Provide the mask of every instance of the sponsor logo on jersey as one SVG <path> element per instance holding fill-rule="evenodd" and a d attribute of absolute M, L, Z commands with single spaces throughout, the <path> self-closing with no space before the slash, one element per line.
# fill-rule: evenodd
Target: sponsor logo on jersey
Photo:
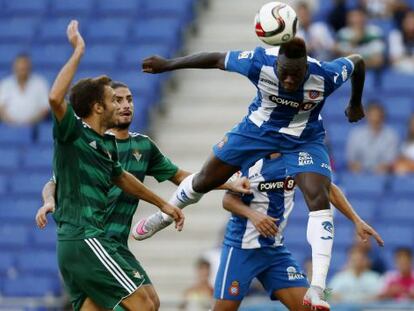
<path fill-rule="evenodd" d="M 228 138 L 227 136 L 224 136 L 222 139 L 217 145 L 218 148 L 222 148 L 225 144 L 226 142 L 227 144 Z"/>
<path fill-rule="evenodd" d="M 96 150 L 97 149 L 97 145 L 96 141 L 93 141 L 88 144 L 92 147 L 92 148 Z"/>
<path fill-rule="evenodd" d="M 331 234 L 331 235 L 326 236 L 322 236 L 321 239 L 326 240 L 330 240 L 334 238 L 332 237 L 334 228 L 332 222 L 328 221 L 326 221 L 322 223 L 323 229 Z"/>
<path fill-rule="evenodd" d="M 267 181 L 263 181 L 258 184 L 258 190 L 261 192 L 268 192 L 284 190 L 292 190 L 295 186 L 294 178 L 288 177 L 287 178 L 283 180 Z"/>
<path fill-rule="evenodd" d="M 266 83 L 274 86 L 278 86 L 278 84 L 268 79 L 264 78 L 260 78 L 260 82 Z"/>
<path fill-rule="evenodd" d="M 330 165 L 326 163 L 322 163 L 321 166 L 321 167 L 326 169 L 330 171 L 331 171 L 331 169 Z"/>
<path fill-rule="evenodd" d="M 138 271 L 134 270 L 133 273 L 133 277 L 139 279 L 143 278 L 142 277 L 140 273 Z"/>
<path fill-rule="evenodd" d="M 287 272 L 289 282 L 290 281 L 301 279 L 303 279 L 306 277 L 301 273 L 297 272 L 296 268 L 292 266 L 289 266 L 286 270 Z"/>
<path fill-rule="evenodd" d="M 346 80 L 348 76 L 347 66 L 346 68 L 345 64 L 342 68 L 341 77 L 342 75 L 342 80 L 343 82 L 346 81 Z"/>
<path fill-rule="evenodd" d="M 138 163 L 142 157 L 142 154 L 138 151 L 140 150 L 133 150 L 133 153 L 132 153 L 135 158 Z"/>
<path fill-rule="evenodd" d="M 238 56 L 239 61 L 241 59 L 243 59 L 252 58 L 254 54 L 254 51 L 245 51 L 241 52 Z"/>
<path fill-rule="evenodd" d="M 317 104 L 318 106 L 318 102 L 304 102 L 300 103 L 295 101 L 282 98 L 274 95 L 269 95 L 269 100 L 279 105 L 298 109 L 304 111 L 312 110 Z M 316 98 L 321 94 L 317 93 L 315 98 Z M 319 92 L 317 91 L 312 91 L 315 92 Z"/>
<path fill-rule="evenodd" d="M 240 286 L 238 281 L 233 281 L 231 284 L 230 288 L 229 286 L 229 293 L 231 296 L 235 296 L 239 295 L 240 290 Z"/>
<path fill-rule="evenodd" d="M 299 166 L 312 165 L 314 163 L 313 160 L 312 156 L 309 153 L 305 152 L 299 152 L 298 160 L 298 164 Z"/>

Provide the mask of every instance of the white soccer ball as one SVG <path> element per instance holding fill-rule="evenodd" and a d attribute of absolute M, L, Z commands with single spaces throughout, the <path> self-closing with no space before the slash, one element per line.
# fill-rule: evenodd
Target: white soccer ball
<path fill-rule="evenodd" d="M 292 7 L 282 2 L 269 2 L 261 7 L 255 18 L 255 31 L 260 40 L 270 45 L 279 45 L 293 39 L 296 33 L 298 26 L 298 21 L 296 13 Z"/>

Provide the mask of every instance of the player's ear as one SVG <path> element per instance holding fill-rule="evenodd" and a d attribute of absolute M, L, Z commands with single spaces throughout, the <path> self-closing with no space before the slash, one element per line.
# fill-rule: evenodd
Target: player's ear
<path fill-rule="evenodd" d="M 93 106 L 92 110 L 97 114 L 102 114 L 104 112 L 104 108 L 103 104 L 99 103 L 100 102 L 95 102 L 93 105 Z"/>

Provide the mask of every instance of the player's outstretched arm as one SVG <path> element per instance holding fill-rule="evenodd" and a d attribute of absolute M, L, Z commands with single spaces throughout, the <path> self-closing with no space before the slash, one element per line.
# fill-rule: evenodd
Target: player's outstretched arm
<path fill-rule="evenodd" d="M 166 59 L 162 57 L 155 55 L 147 58 L 143 60 L 142 71 L 148 73 L 159 73 L 181 69 L 199 68 L 200 69 L 220 69 L 224 70 L 225 64 L 226 53 L 213 52 L 209 53 L 205 52 L 177 58 L 170 59 Z"/>
<path fill-rule="evenodd" d="M 239 195 L 227 192 L 223 198 L 223 207 L 228 211 L 239 216 L 249 219 L 253 224 L 260 234 L 266 237 L 273 237 L 277 234 L 278 230 L 276 223 L 277 219 L 261 213 L 251 209 L 246 205 L 244 204 Z"/>
<path fill-rule="evenodd" d="M 78 27 L 78 21 L 72 20 L 69 24 L 67 28 L 67 34 L 68 40 L 73 47 L 73 53 L 67 62 L 62 68 L 55 80 L 49 93 L 49 103 L 52 111 L 56 117 L 58 121 L 62 120 L 65 114 L 67 107 L 64 98 L 68 90 L 79 65 L 81 58 L 84 53 L 85 49 L 85 43 L 82 37 L 79 32 Z"/>
<path fill-rule="evenodd" d="M 355 224 L 356 229 L 357 233 L 362 240 L 362 241 L 366 242 L 371 235 L 377 242 L 379 246 L 384 246 L 384 242 L 380 235 L 369 225 L 359 216 L 345 196 L 339 187 L 332 183 L 330 190 L 330 202 L 344 215 Z"/>
<path fill-rule="evenodd" d="M 173 218 L 176 224 L 176 228 L 180 231 L 182 230 L 184 223 L 184 215 L 180 209 L 170 204 L 153 192 L 148 188 L 133 175 L 125 171 L 123 171 L 119 176 L 113 179 L 114 183 L 125 192 L 136 197 L 156 206 L 163 212 Z"/>
<path fill-rule="evenodd" d="M 362 95 L 364 86 L 365 78 L 365 62 L 360 54 L 353 54 L 347 57 L 354 65 L 354 69 L 351 78 L 352 91 L 351 96 L 348 107 L 346 109 L 345 113 L 348 118 L 349 122 L 356 122 L 360 120 L 364 117 L 364 110 L 362 104 Z"/>
<path fill-rule="evenodd" d="M 45 184 L 42 191 L 43 207 L 39 208 L 36 214 L 36 220 L 37 226 L 41 229 L 43 229 L 47 224 L 47 214 L 49 213 L 53 213 L 55 210 L 55 195 L 56 185 L 54 181 L 51 180 Z"/>

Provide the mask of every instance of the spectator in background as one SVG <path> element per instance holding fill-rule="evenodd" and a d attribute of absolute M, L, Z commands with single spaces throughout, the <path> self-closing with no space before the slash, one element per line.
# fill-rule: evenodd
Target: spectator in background
<path fill-rule="evenodd" d="M 312 57 L 316 58 L 323 61 L 331 60 L 333 57 L 333 50 L 335 42 L 334 41 L 330 31 L 325 23 L 321 22 L 312 22 L 312 14 L 310 8 L 306 2 L 300 2 L 296 7 L 296 11 L 298 18 L 300 27 L 298 31 L 297 36 L 301 37 L 305 40 L 307 47 L 308 54 Z"/>
<path fill-rule="evenodd" d="M 337 35 L 338 42 L 336 47 L 338 54 L 343 56 L 355 53 L 361 54 L 365 61 L 367 68 L 372 69 L 379 69 L 383 67 L 384 63 L 385 44 L 383 41 L 383 35 L 382 31 L 379 27 L 372 25 L 368 25 L 366 13 L 361 9 L 352 9 L 347 14 L 347 26 L 339 31 Z"/>
<path fill-rule="evenodd" d="M 394 69 L 402 72 L 414 74 L 414 11 L 409 11 L 404 17 L 402 22 L 401 31 L 396 29 L 391 32 L 389 36 L 389 45 L 390 61 Z"/>
<path fill-rule="evenodd" d="M 348 140 L 346 153 L 349 170 L 355 173 L 361 172 L 380 173 L 386 173 L 390 171 L 398 152 L 398 146 L 399 142 L 397 133 L 391 128 L 384 125 L 385 113 L 383 108 L 379 103 L 373 102 L 368 105 L 366 112 L 367 120 L 367 124 L 353 128 L 350 132 Z"/>
<path fill-rule="evenodd" d="M 394 172 L 399 175 L 410 173 L 414 173 L 414 113 L 410 118 L 407 136 L 405 140 L 402 145 L 401 152 L 399 156 L 394 165 Z"/>
<path fill-rule="evenodd" d="M 397 266 L 397 271 L 393 271 L 386 274 L 385 279 L 385 283 L 384 288 L 380 296 L 378 296 L 382 299 L 401 300 L 414 300 L 414 272 L 412 268 L 412 252 L 410 248 L 402 247 L 396 250 L 394 254 L 395 262 L 396 268 Z"/>
<path fill-rule="evenodd" d="M 370 269 L 375 272 L 376 272 L 381 275 L 382 275 L 386 272 L 387 268 L 386 264 L 382 256 L 381 257 L 382 253 L 378 250 L 378 246 L 372 243 L 370 238 L 365 241 L 362 241 L 360 237 L 356 233 L 355 238 L 354 247 L 356 247 L 364 251 L 370 263 Z"/>
<path fill-rule="evenodd" d="M 196 264 L 196 283 L 186 290 L 184 294 L 184 301 L 181 307 L 182 310 L 191 311 L 206 311 L 210 310 L 213 300 L 213 288 L 209 282 L 210 270 L 210 266 L 209 262 L 203 259 L 199 259 Z"/>
<path fill-rule="evenodd" d="M 44 119 L 47 115 L 49 110 L 48 99 L 48 86 L 46 81 L 41 77 L 31 73 L 32 69 L 31 61 L 29 55 L 21 54 L 15 58 L 13 66 L 14 75 L 6 78 L 0 82 L 0 120 L 9 124 L 22 125 L 33 125 Z"/>
<path fill-rule="evenodd" d="M 333 3 L 334 1 L 332 8 L 328 14 L 328 15 L 327 19 L 328 23 L 335 33 L 337 32 L 344 27 L 345 27 L 346 23 L 346 17 L 347 11 L 346 0 L 334 0 Z"/>
<path fill-rule="evenodd" d="M 347 267 L 344 271 L 337 273 L 333 278 L 329 286 L 333 289 L 332 298 L 335 302 L 355 303 L 363 303 L 373 301 L 381 290 L 381 278 L 379 274 L 370 270 L 370 262 L 364 250 L 358 247 L 352 247 L 349 252 Z"/>

